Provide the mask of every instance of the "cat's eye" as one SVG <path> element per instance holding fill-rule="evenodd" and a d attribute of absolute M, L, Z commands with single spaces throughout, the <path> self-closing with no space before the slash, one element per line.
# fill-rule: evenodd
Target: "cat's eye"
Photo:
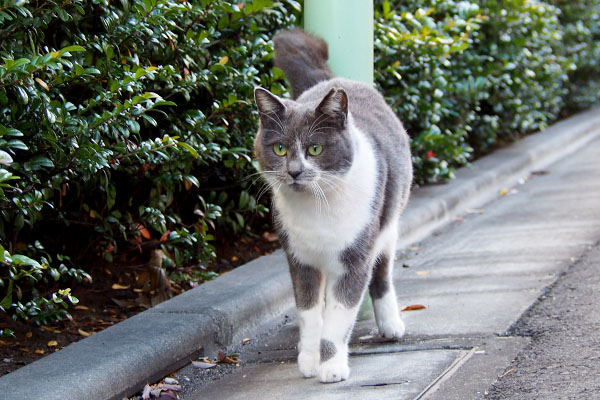
<path fill-rule="evenodd" d="M 313 156 L 317 156 L 322 153 L 323 149 L 322 145 L 317 144 L 313 144 L 308 147 L 308 153 Z"/>
<path fill-rule="evenodd" d="M 275 154 L 282 157 L 283 156 L 285 156 L 287 152 L 287 148 L 281 143 L 277 143 L 273 146 L 274 152 Z"/>

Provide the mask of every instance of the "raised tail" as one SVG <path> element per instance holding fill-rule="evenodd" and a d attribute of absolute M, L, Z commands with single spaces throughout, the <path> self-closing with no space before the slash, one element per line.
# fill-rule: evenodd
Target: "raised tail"
<path fill-rule="evenodd" d="M 311 35 L 300 29 L 293 29 L 278 33 L 273 39 L 275 47 L 275 65 L 279 68 L 283 70 L 291 87 L 291 92 L 293 99 L 298 98 L 302 93 L 318 83 L 322 81 L 329 80 L 335 76 L 328 66 L 327 61 L 329 56 L 327 43 L 323 40 Z"/>

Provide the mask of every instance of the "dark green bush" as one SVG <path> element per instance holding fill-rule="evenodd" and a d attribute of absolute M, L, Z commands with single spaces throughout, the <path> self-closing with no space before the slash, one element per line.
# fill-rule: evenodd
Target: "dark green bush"
<path fill-rule="evenodd" d="M 563 37 L 561 48 L 569 63 L 568 74 L 569 78 L 568 93 L 565 99 L 565 106 L 567 113 L 588 108 L 600 102 L 600 0 L 581 1 L 559 0 L 554 0 L 550 2 L 562 11 L 559 18 L 563 28 Z"/>
<path fill-rule="evenodd" d="M 423 2 L 382 1 L 376 11 L 376 66 L 378 84 L 407 126 L 412 138 L 416 181 L 421 184 L 450 178 L 455 167 L 466 164 L 474 152 L 481 153 L 499 140 L 510 140 L 524 133 L 542 129 L 559 115 L 567 89 L 567 62 L 561 51 L 562 30 L 558 20 L 559 10 L 555 7 L 539 1 L 522 0 L 477 2 L 442 0 L 430 0 Z"/>
<path fill-rule="evenodd" d="M 465 139 L 471 130 L 470 123 L 476 116 L 475 104 L 483 92 L 482 87 L 485 81 L 471 75 L 458 60 L 471 47 L 479 29 L 486 17 L 480 14 L 479 7 L 474 3 L 433 0 L 415 6 L 414 2 L 381 2 L 381 8 L 377 8 L 375 14 L 375 48 L 376 80 L 379 87 L 402 120 L 411 136 L 416 183 L 422 183 L 452 178 L 454 167 L 468 163 L 472 150 Z"/>
<path fill-rule="evenodd" d="M 486 61 L 474 68 L 474 73 L 488 80 L 488 96 L 480 102 L 481 116 L 488 116 L 497 122 L 491 128 L 486 120 L 477 119 L 469 142 L 481 151 L 498 140 L 511 140 L 525 133 L 543 129 L 552 121 L 556 119 L 563 105 L 567 79 L 566 68 L 567 64 L 559 49 L 562 38 L 562 31 L 558 20 L 559 10 L 553 6 L 540 1 L 525 0 L 497 1 L 490 0 L 481 2 L 483 12 L 489 17 L 486 23 L 482 25 L 481 34 L 472 50 Z"/>
<path fill-rule="evenodd" d="M 295 23 L 299 5 L 293 1 L 277 2 L 262 0 L 239 2 L 216 0 L 189 1 L 145 0 L 110 2 L 109 1 L 6 1 L 0 9 L 0 139 L 0 236 L 7 251 L 0 275 L 0 283 L 4 288 L 2 307 L 15 315 L 44 322 L 45 318 L 20 309 L 21 302 L 34 301 L 29 310 L 52 299 L 37 292 L 49 270 L 68 275 L 48 257 L 15 264 L 29 243 L 40 242 L 47 248 L 70 257 L 76 266 L 99 256 L 111 261 L 116 253 L 162 247 L 178 266 L 194 263 L 205 264 L 215 256 L 212 241 L 216 225 L 236 233 L 269 210 L 249 191 L 252 181 L 244 178 L 254 171 L 249 151 L 257 123 L 252 99 L 254 86 L 261 85 L 282 91 L 282 77 L 271 67 L 272 49 L 270 38 L 275 30 Z M 22 282 L 25 273 L 29 286 Z"/>

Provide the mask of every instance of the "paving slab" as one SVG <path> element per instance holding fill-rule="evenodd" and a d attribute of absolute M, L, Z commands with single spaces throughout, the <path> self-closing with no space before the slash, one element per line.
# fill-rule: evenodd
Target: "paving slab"
<path fill-rule="evenodd" d="M 243 375 L 233 374 L 205 388 L 199 393 L 191 393 L 184 398 L 192 399 L 201 396 L 205 398 L 239 400 L 254 399 L 320 399 L 324 400 L 371 399 L 413 398 L 427 388 L 431 381 L 435 379 L 457 359 L 464 356 L 465 350 L 427 350 L 423 351 L 390 353 L 385 352 L 354 356 L 350 360 L 350 365 L 354 379 L 335 384 L 323 385 L 315 379 L 303 379 L 294 362 L 276 362 L 268 364 L 255 364 L 244 369 Z"/>

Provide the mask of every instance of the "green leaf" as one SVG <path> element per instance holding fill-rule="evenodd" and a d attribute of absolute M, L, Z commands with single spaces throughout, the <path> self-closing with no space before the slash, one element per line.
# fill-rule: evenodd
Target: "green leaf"
<path fill-rule="evenodd" d="M 7 166 L 12 164 L 13 162 L 13 160 L 11 156 L 6 152 L 2 150 L 0 150 L 0 165 L 4 165 Z"/>
<path fill-rule="evenodd" d="M 24 105 L 28 104 L 29 100 L 29 98 L 27 92 L 22 87 L 18 86 L 17 85 L 16 89 L 18 96 L 19 102 Z"/>
<path fill-rule="evenodd" d="M 7 291 L 5 296 L 1 302 L 0 303 L 0 307 L 1 307 L 5 310 L 9 309 L 12 303 L 13 283 L 13 282 L 9 277 L 9 281 Z"/>
<path fill-rule="evenodd" d="M 177 142 L 177 146 L 183 148 L 189 152 L 194 158 L 198 158 L 198 152 L 192 147 L 188 144 L 184 142 Z"/>
<path fill-rule="evenodd" d="M 57 58 L 60 57 L 67 52 L 81 52 L 86 50 L 85 48 L 79 45 L 71 45 L 73 46 L 68 46 L 64 48 L 63 48 L 57 52 Z"/>

